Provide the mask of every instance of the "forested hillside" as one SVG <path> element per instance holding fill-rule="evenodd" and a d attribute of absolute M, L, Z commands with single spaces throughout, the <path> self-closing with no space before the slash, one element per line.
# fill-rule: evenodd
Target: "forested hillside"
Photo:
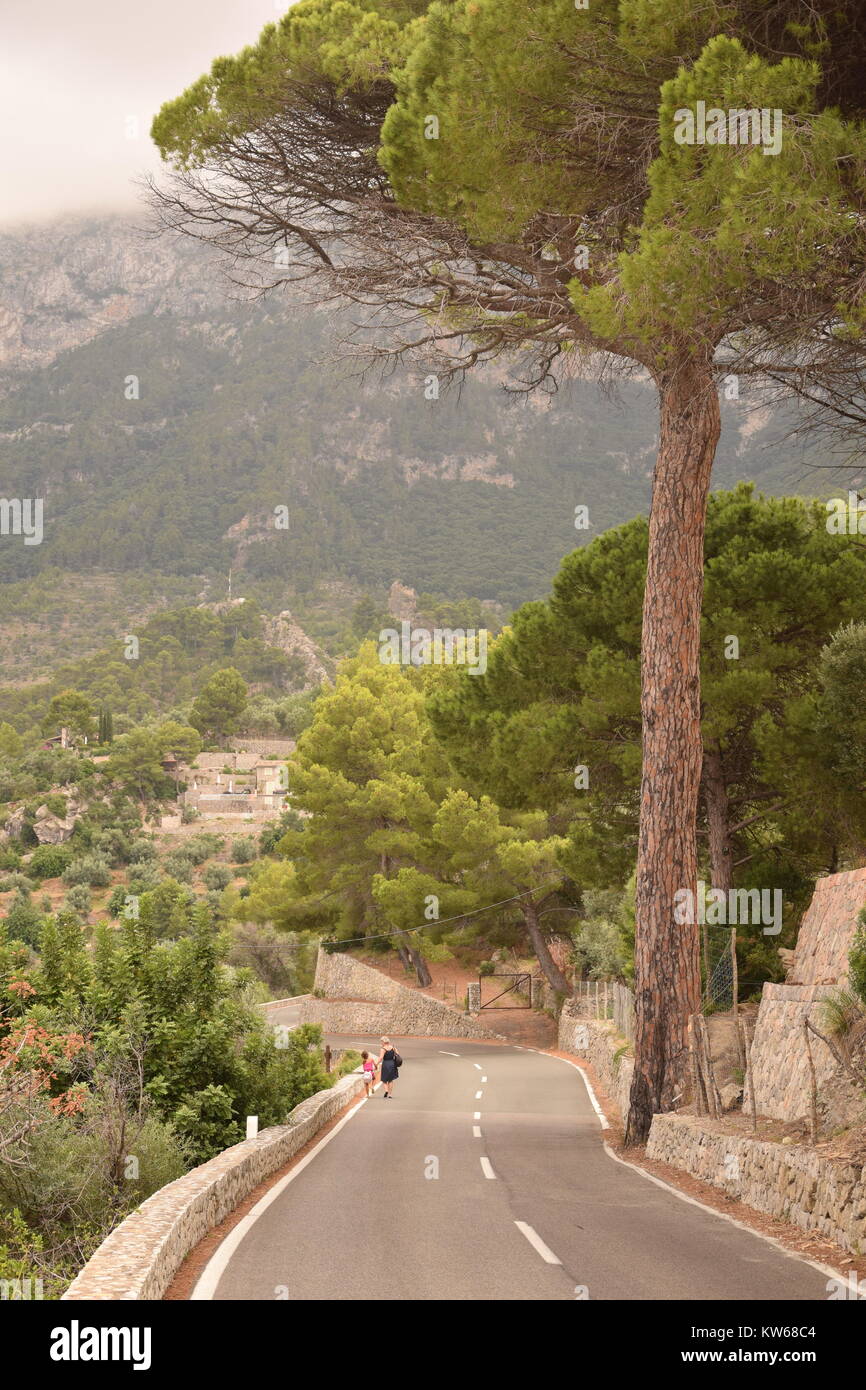
<path fill-rule="evenodd" d="M 625 383 L 611 400 L 586 378 L 565 382 L 550 403 L 508 395 L 503 376 L 488 373 L 435 400 L 417 369 L 362 380 L 334 355 L 345 324 L 282 299 L 242 305 L 203 253 L 146 244 L 123 222 L 66 227 L 61 242 L 4 236 L 0 252 L 7 284 L 5 373 L 0 408 L 3 490 L 6 496 L 45 497 L 43 543 L 0 546 L 0 581 L 7 632 L 0 674 L 19 683 L 22 648 L 39 673 L 127 631 L 156 608 L 224 599 L 231 566 L 237 593 L 257 599 L 266 611 L 328 609 L 336 586 L 346 602 L 368 590 L 380 600 L 393 580 L 452 599 L 470 596 L 511 606 L 544 594 L 563 554 L 647 507 L 656 428 L 652 393 L 638 381 Z M 745 382 L 739 400 L 726 403 L 725 430 L 714 479 L 718 487 L 753 478 L 768 492 L 825 494 L 850 484 L 850 474 L 815 467 L 826 462 L 787 437 L 791 422 L 751 410 Z M 89 598 L 74 616 L 62 612 L 65 575 Z M 589 527 L 575 530 L 575 507 L 588 507 Z"/>

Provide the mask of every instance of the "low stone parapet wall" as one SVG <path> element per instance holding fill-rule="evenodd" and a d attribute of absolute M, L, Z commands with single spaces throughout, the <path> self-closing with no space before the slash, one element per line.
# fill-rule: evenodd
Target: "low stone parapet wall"
<path fill-rule="evenodd" d="M 660 1114 L 653 1117 L 646 1156 L 682 1170 L 714 1186 L 760 1212 L 831 1239 L 848 1251 L 860 1252 L 866 1243 L 866 1169 L 862 1165 L 824 1157 L 816 1150 L 731 1134 L 711 1120 L 686 1115 Z"/>
<path fill-rule="evenodd" d="M 259 1006 L 265 1014 L 276 1011 L 285 1007 L 297 1004 L 311 999 L 312 995 L 307 994 L 296 996 L 276 1000 L 267 1001 Z"/>
<path fill-rule="evenodd" d="M 352 1100 L 364 1092 L 363 1078 L 350 1074 L 329 1089 L 316 1093 L 293 1109 L 285 1125 L 272 1127 L 230 1148 L 153 1194 L 105 1239 L 63 1295 L 64 1300 L 161 1300 L 188 1253 L 263 1181 L 280 1169 Z"/>
<path fill-rule="evenodd" d="M 581 1015 L 579 1001 L 570 998 L 565 1003 L 560 1014 L 558 1028 L 558 1045 L 560 1050 L 570 1052 L 586 1060 L 593 1069 L 602 1087 L 618 1110 L 620 1119 L 624 1121 L 628 1110 L 634 1063 L 633 1057 L 626 1055 L 627 1041 L 618 1034 L 613 1023 L 609 1021 L 589 1019 Z"/>
<path fill-rule="evenodd" d="M 300 1023 L 319 1023 L 326 1033 L 379 1036 L 386 1034 L 401 1036 L 464 1037 L 490 1038 L 496 1035 L 480 1026 L 470 1015 L 461 1014 L 425 995 L 406 988 L 404 998 L 398 998 L 389 1003 L 373 1001 L 311 998 L 300 1004 L 298 1018 Z"/>

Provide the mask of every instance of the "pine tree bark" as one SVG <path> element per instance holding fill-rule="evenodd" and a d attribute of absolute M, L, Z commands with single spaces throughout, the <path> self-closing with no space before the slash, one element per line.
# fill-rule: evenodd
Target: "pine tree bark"
<path fill-rule="evenodd" d="M 568 983 L 563 973 L 554 960 L 545 940 L 539 924 L 536 905 L 528 898 L 523 898 L 521 902 L 522 911 L 530 940 L 544 975 L 551 988 L 565 995 L 569 993 Z"/>
<path fill-rule="evenodd" d="M 721 889 L 727 893 L 733 886 L 732 857 L 730 840 L 727 790 L 723 773 L 721 754 L 717 748 L 707 748 L 703 756 L 703 798 L 706 812 L 712 887 Z"/>
<path fill-rule="evenodd" d="M 625 1142 L 632 1144 L 646 1141 L 654 1113 L 669 1110 L 686 1083 L 688 1064 L 688 1018 L 700 1010 L 699 930 L 694 923 L 678 924 L 675 919 L 678 890 L 696 891 L 696 816 L 703 760 L 700 721 L 700 623 L 703 588 L 703 538 L 712 463 L 720 431 L 719 403 L 709 354 L 682 355 L 657 374 L 660 397 L 660 436 L 649 524 L 648 560 L 642 635 L 642 693 L 643 760 L 636 893 L 635 988 L 635 1064 Z"/>

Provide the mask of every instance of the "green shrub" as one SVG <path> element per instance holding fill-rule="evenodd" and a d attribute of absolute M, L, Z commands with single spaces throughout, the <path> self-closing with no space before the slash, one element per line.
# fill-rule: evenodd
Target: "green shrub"
<path fill-rule="evenodd" d="M 849 953 L 849 976 L 852 989 L 862 1003 L 866 1005 L 866 908 L 859 914 L 858 924 Z"/>
<path fill-rule="evenodd" d="M 179 882 L 188 884 L 192 882 L 193 872 L 193 863 L 184 851 L 177 850 L 165 856 L 162 865 L 165 875 Z"/>
<path fill-rule="evenodd" d="M 9 939 L 20 941 L 34 948 L 38 947 L 43 921 L 43 916 L 34 904 L 21 895 L 13 903 L 5 919 L 5 924 Z"/>
<path fill-rule="evenodd" d="M 67 812 L 67 798 L 59 793 L 49 794 L 45 799 L 44 804 L 50 813 L 58 818 L 65 819 Z"/>
<path fill-rule="evenodd" d="M 67 894 L 65 901 L 67 906 L 85 919 L 92 910 L 92 898 L 90 888 L 84 884 L 80 884 L 71 888 Z"/>
<path fill-rule="evenodd" d="M 107 887 L 111 882 L 111 870 L 108 861 L 99 854 L 91 853 L 74 860 L 67 866 L 62 876 L 64 883 L 72 887 L 83 884 L 93 887 Z"/>
<path fill-rule="evenodd" d="M 213 863 L 207 865 L 202 875 L 203 881 L 209 890 L 218 891 L 226 888 L 231 881 L 233 876 L 231 869 L 228 865 Z"/>
<path fill-rule="evenodd" d="M 21 895 L 25 897 L 29 895 L 33 887 L 33 881 L 28 877 L 21 873 L 14 873 L 4 877 L 0 882 L 0 892 L 16 891 Z"/>
<path fill-rule="evenodd" d="M 32 854 L 26 868 L 27 875 L 35 879 L 50 879 L 60 877 L 73 859 L 73 852 L 71 848 L 65 845 L 58 845 L 42 844 Z"/>
<path fill-rule="evenodd" d="M 251 862 L 256 858 L 257 850 L 256 839 L 252 836 L 242 836 L 232 841 L 231 852 L 232 862 L 236 864 L 245 864 Z"/>

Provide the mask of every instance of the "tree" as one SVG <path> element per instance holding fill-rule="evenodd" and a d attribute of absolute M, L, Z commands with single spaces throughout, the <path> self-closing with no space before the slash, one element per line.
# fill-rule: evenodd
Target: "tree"
<path fill-rule="evenodd" d="M 796 366 L 808 344 L 862 335 L 863 191 L 857 175 L 866 147 L 862 99 L 846 47 L 858 30 L 853 2 L 819 12 L 806 0 L 767 13 L 743 0 L 721 7 L 690 0 L 602 0 L 578 11 L 571 0 L 458 0 L 454 3 L 306 0 L 235 59 L 224 59 L 156 117 L 152 135 L 177 178 L 158 198 L 167 224 L 217 243 L 235 257 L 282 266 L 293 247 L 292 275 L 277 270 L 270 281 L 322 278 L 322 298 L 337 294 L 425 319 L 403 349 L 448 349 L 447 373 L 516 347 L 529 355 L 528 385 L 544 383 L 560 354 L 575 349 L 639 365 L 658 386 L 660 410 L 642 630 L 643 765 L 637 878 L 636 1055 L 628 1137 L 645 1139 L 654 1111 L 669 1109 L 685 1078 L 687 1018 L 699 1004 L 698 945 L 675 920 L 676 894 L 696 880 L 695 821 L 701 775 L 699 643 L 705 506 L 720 423 L 716 376 L 737 358 L 737 342 L 766 344 Z M 689 141 L 683 113 L 694 123 L 698 103 L 733 114 L 731 142 Z M 739 136 L 750 111 L 785 112 L 780 139 L 771 151 Z"/>
<path fill-rule="evenodd" d="M 54 735 L 63 727 L 68 728 L 73 737 L 92 739 L 96 728 L 94 723 L 93 708 L 87 697 L 78 690 L 66 689 L 54 696 L 49 704 L 42 726 L 45 733 Z"/>
<path fill-rule="evenodd" d="M 11 761 L 16 761 L 21 757 L 23 750 L 23 740 L 11 724 L 4 721 L 0 723 L 0 759 L 5 759 Z"/>
<path fill-rule="evenodd" d="M 169 753 L 186 762 L 192 762 L 201 748 L 201 739 L 196 729 L 170 720 L 160 724 L 137 728 L 115 740 L 105 770 L 107 777 L 127 792 L 143 801 L 153 798 L 162 799 L 173 794 L 175 785 L 162 764 Z"/>
<path fill-rule="evenodd" d="M 795 499 L 765 499 L 742 485 L 710 498 L 706 537 L 706 593 L 702 623 L 702 772 L 698 827 L 701 858 L 715 887 L 775 885 L 786 890 L 789 921 L 816 873 L 834 870 L 840 849 L 860 844 L 856 807 L 836 764 L 856 745 L 857 640 L 840 637 L 821 655 L 841 620 L 866 614 L 865 553 L 857 538 L 827 533 L 825 508 Z M 432 722 L 456 770 L 508 808 L 542 808 L 559 834 L 569 831 L 568 869 L 584 888 L 619 887 L 632 872 L 638 837 L 640 766 L 639 630 L 647 548 L 647 523 L 639 519 L 612 530 L 565 558 L 548 601 L 523 605 L 490 651 L 487 673 L 481 678 L 457 672 L 434 688 L 428 704 Z M 833 735 L 826 672 L 840 670 L 852 643 L 846 702 L 836 697 Z M 848 763 L 857 779 L 862 764 L 855 755 Z"/>
<path fill-rule="evenodd" d="M 221 741 L 238 730 L 247 702 L 247 687 L 239 672 L 231 667 L 215 673 L 203 687 L 194 701 L 190 715 L 190 724 L 204 736 L 215 737 Z"/>
<path fill-rule="evenodd" d="M 111 711 L 107 708 L 103 707 L 100 711 L 99 716 L 98 739 L 100 745 L 109 745 L 113 740 L 113 719 Z"/>
<path fill-rule="evenodd" d="M 423 860 L 423 846 L 446 788 L 446 762 L 430 730 L 424 709 L 423 674 L 381 663 L 373 643 L 366 643 L 357 657 L 343 665 L 334 689 L 321 694 L 314 707 L 312 724 L 301 736 L 288 768 L 290 806 L 309 815 L 302 830 L 288 830 L 276 849 L 292 861 L 292 872 L 265 867 L 252 880 L 251 894 L 238 911 L 259 913 L 253 920 L 273 920 L 283 926 L 334 931 L 338 939 L 353 940 L 379 934 L 382 924 L 372 885 L 376 873 L 388 877 Z M 422 953 L 408 936 L 398 938 L 412 961 L 421 984 L 431 983 Z M 268 910 L 285 887 L 286 896 L 283 910 Z"/>

